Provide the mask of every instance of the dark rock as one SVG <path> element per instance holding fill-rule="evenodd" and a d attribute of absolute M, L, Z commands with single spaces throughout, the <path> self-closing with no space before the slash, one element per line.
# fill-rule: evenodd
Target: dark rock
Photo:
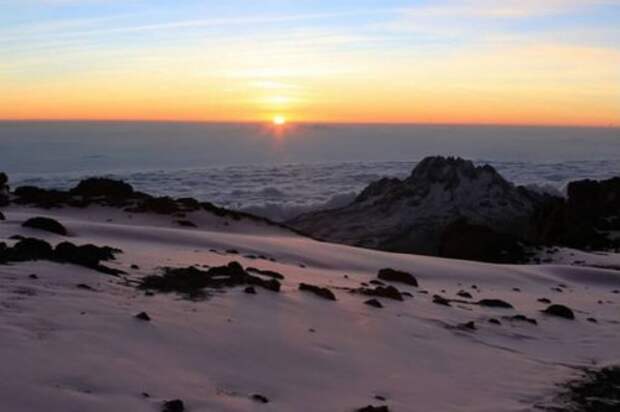
<path fill-rule="evenodd" d="M 230 254 L 239 254 L 239 251 L 235 249 L 227 249 L 225 252 L 225 253 Z"/>
<path fill-rule="evenodd" d="M 95 245 L 89 244 L 78 246 L 69 242 L 62 242 L 55 247 L 54 252 L 54 259 L 61 262 L 67 262 L 83 266 L 108 274 L 116 275 L 123 274 L 123 271 L 104 266 L 99 262 L 114 260 L 117 253 L 121 253 L 120 250 L 105 246 L 101 247 Z"/>
<path fill-rule="evenodd" d="M 451 301 L 439 295 L 434 295 L 433 298 L 433 303 L 445 306 L 451 306 L 450 302 Z"/>
<path fill-rule="evenodd" d="M 470 321 L 459 325 L 458 327 L 459 329 L 470 330 L 476 330 L 475 322 L 474 321 Z"/>
<path fill-rule="evenodd" d="M 53 250 L 50 244 L 42 240 L 33 238 L 25 238 L 17 242 L 11 249 L 7 249 L 5 253 L 7 257 L 6 261 L 19 261 L 46 260 L 51 260 L 53 257 Z M 0 256 L 0 261 L 4 260 Z"/>
<path fill-rule="evenodd" d="M 310 292 L 316 295 L 325 299 L 335 301 L 336 298 L 332 291 L 327 288 L 317 286 L 304 283 L 299 284 L 299 291 L 305 291 Z"/>
<path fill-rule="evenodd" d="M 574 312 L 566 306 L 558 304 L 554 304 L 542 311 L 542 312 L 548 315 L 559 317 L 567 319 L 574 320 L 575 318 Z"/>
<path fill-rule="evenodd" d="M 129 267 L 132 269 L 137 270 L 141 268 L 137 265 L 135 264 L 133 264 Z"/>
<path fill-rule="evenodd" d="M 43 217 L 35 217 L 25 221 L 22 225 L 24 227 L 42 230 L 60 235 L 66 236 L 68 233 L 65 227 L 61 223 L 54 219 Z"/>
<path fill-rule="evenodd" d="M 81 283 L 76 285 L 76 287 L 79 289 L 91 291 L 94 291 L 95 289 L 88 285 L 83 283 Z"/>
<path fill-rule="evenodd" d="M 460 290 L 457 294 L 457 296 L 464 298 L 470 299 L 473 298 L 471 294 L 469 292 L 462 290 Z"/>
<path fill-rule="evenodd" d="M 255 288 L 251 286 L 249 286 L 244 289 L 244 293 L 249 294 L 255 294 L 257 293 Z"/>
<path fill-rule="evenodd" d="M 352 291 L 354 293 L 359 293 L 368 296 L 380 297 L 387 298 L 399 301 L 402 301 L 403 299 L 401 292 L 393 286 L 388 286 L 384 287 L 378 286 L 373 289 L 365 287 L 359 288 Z"/>
<path fill-rule="evenodd" d="M 594 317 L 591 317 L 587 318 L 587 321 L 593 323 L 598 323 L 597 319 L 593 318 Z"/>
<path fill-rule="evenodd" d="M 496 232 L 487 226 L 471 224 L 462 219 L 449 224 L 442 233 L 439 248 L 438 256 L 456 259 L 471 260 L 496 263 L 522 263 L 527 261 L 522 242 L 518 237 L 512 235 Z"/>
<path fill-rule="evenodd" d="M 14 194 L 17 198 L 14 201 L 14 203 L 21 204 L 31 204 L 41 208 L 47 209 L 60 207 L 71 202 L 71 197 L 68 192 L 56 190 L 51 190 L 43 189 L 31 186 L 22 186 L 15 189 Z"/>
<path fill-rule="evenodd" d="M 494 318 L 491 318 L 487 321 L 492 324 L 501 325 L 501 323 L 498 319 Z"/>
<path fill-rule="evenodd" d="M 381 281 L 376 279 L 373 279 L 369 281 L 369 284 L 383 286 L 385 285 L 385 283 Z"/>
<path fill-rule="evenodd" d="M 499 299 L 483 299 L 477 302 L 480 306 L 498 308 L 513 308 L 513 306 L 509 303 Z"/>
<path fill-rule="evenodd" d="M 269 403 L 269 399 L 263 395 L 259 394 L 254 394 L 253 396 L 252 394 L 252 399 L 257 402 L 267 404 L 265 403 Z"/>
<path fill-rule="evenodd" d="M 34 274 L 30 274 L 28 277 L 31 279 L 35 280 L 39 279 L 38 275 Z"/>
<path fill-rule="evenodd" d="M 544 303 L 546 304 L 550 304 L 551 302 L 551 300 L 547 298 L 541 298 L 537 300 L 539 301 L 538 302 Z"/>
<path fill-rule="evenodd" d="M 506 317 L 504 318 L 510 320 L 514 321 L 518 321 L 530 323 L 534 325 L 537 325 L 538 323 L 536 319 L 530 318 L 526 316 L 521 314 L 518 314 L 510 317 Z"/>
<path fill-rule="evenodd" d="M 390 412 L 389 408 L 386 406 L 376 406 L 368 405 L 368 406 L 356 409 L 356 412 Z"/>
<path fill-rule="evenodd" d="M 365 300 L 364 304 L 377 308 L 383 308 L 383 306 L 380 301 L 379 301 L 375 299 L 371 299 L 366 301 Z"/>
<path fill-rule="evenodd" d="M 145 312 L 141 312 L 137 314 L 136 313 L 135 318 L 144 321 L 150 321 L 151 319 L 149 315 Z"/>
<path fill-rule="evenodd" d="M 564 412 L 616 412 L 619 410 L 620 400 L 620 367 L 615 366 L 599 369 L 588 369 L 584 371 L 582 376 L 575 380 L 558 385 L 561 391 L 557 398 L 552 400 L 553 404 L 548 409 L 545 404 L 540 410 Z"/>
<path fill-rule="evenodd" d="M 8 178 L 6 174 L 1 172 L 0 173 L 0 207 L 8 206 L 10 202 L 9 193 Z M 1 213 L 0 214 L 0 220 L 4 220 L 4 219 Z"/>
<path fill-rule="evenodd" d="M 179 204 L 173 199 L 169 197 L 149 197 L 142 200 L 136 207 L 128 210 L 135 213 L 152 213 L 166 215 L 173 215 L 181 211 Z"/>
<path fill-rule="evenodd" d="M 274 279 L 283 280 L 285 277 L 281 274 L 277 272 L 269 270 L 264 270 L 252 267 L 248 267 L 246 270 L 249 272 L 252 272 L 261 275 L 269 277 Z"/>
<path fill-rule="evenodd" d="M 48 260 L 63 263 L 65 262 L 87 267 L 104 273 L 117 275 L 125 272 L 104 266 L 99 263 L 103 260 L 110 260 L 114 259 L 114 254 L 121 251 L 108 247 L 100 247 L 93 245 L 89 245 L 77 246 L 69 242 L 62 242 L 53 249 L 50 244 L 45 241 L 34 238 L 23 238 L 17 242 L 14 246 L 9 248 L 4 243 L 0 243 L 0 263 L 29 261 L 38 260 Z"/>
<path fill-rule="evenodd" d="M 143 278 L 139 286 L 140 289 L 146 290 L 157 291 L 163 293 L 178 293 L 190 299 L 198 299 L 206 297 L 205 288 L 211 288 L 216 289 L 240 286 L 256 286 L 276 292 L 280 290 L 281 284 L 275 279 L 265 280 L 256 276 L 251 275 L 237 262 L 230 262 L 227 266 L 212 267 L 206 271 L 198 269 L 194 267 L 178 268 L 164 268 L 164 275 L 153 275 Z"/>
<path fill-rule="evenodd" d="M 388 268 L 383 269 L 379 270 L 377 277 L 382 280 L 390 282 L 398 282 L 417 287 L 418 283 L 417 279 L 412 275 L 406 272 L 396 270 Z"/>
<path fill-rule="evenodd" d="M 134 190 L 132 186 L 122 181 L 106 178 L 89 178 L 79 182 L 79 184 L 74 188 L 70 190 L 70 194 L 86 197 L 95 197 L 118 198 L 122 199 L 131 197 L 134 193 Z"/>
<path fill-rule="evenodd" d="M 376 395 L 373 397 L 377 400 L 384 402 L 387 400 L 386 397 L 380 395 Z"/>
<path fill-rule="evenodd" d="M 0 221 L 2 221 L 6 219 L 3 213 L 0 211 Z"/>
<path fill-rule="evenodd" d="M 184 412 L 185 410 L 185 406 L 183 401 L 178 399 L 176 400 L 172 400 L 164 402 L 162 410 L 162 412 Z"/>
<path fill-rule="evenodd" d="M 177 220 L 177 224 L 183 227 L 197 228 L 198 226 L 194 223 L 188 220 Z"/>

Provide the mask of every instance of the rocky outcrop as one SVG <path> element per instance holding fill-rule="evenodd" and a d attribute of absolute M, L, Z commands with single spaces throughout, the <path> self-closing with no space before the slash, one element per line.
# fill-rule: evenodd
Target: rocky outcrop
<path fill-rule="evenodd" d="M 0 172 L 0 207 L 7 206 L 9 203 L 9 193 L 8 178 L 6 174 Z"/>
<path fill-rule="evenodd" d="M 620 248 L 620 240 L 611 233 L 620 230 L 620 177 L 601 181 L 585 180 L 571 182 L 567 188 L 567 198 L 547 203 L 544 208 L 540 209 L 534 220 L 539 232 L 541 243 L 556 244 L 582 249 L 603 250 L 607 249 Z"/>
<path fill-rule="evenodd" d="M 318 239 L 364 247 L 396 252 L 424 254 L 453 258 L 501 263 L 520 263 L 528 260 L 527 244 L 560 245 L 582 249 L 603 250 L 620 248 L 620 238 L 612 233 L 620 230 L 620 177 L 602 181 L 583 180 L 569 183 L 566 198 L 535 192 L 508 182 L 491 166 L 475 166 L 472 162 L 458 158 L 430 157 L 421 161 L 407 179 L 384 178 L 371 184 L 349 205 L 342 208 L 305 214 L 287 222 L 293 227 Z"/>
<path fill-rule="evenodd" d="M 319 239 L 365 247 L 397 252 L 414 253 L 487 260 L 499 260 L 497 256 L 517 253 L 515 239 L 530 239 L 537 235 L 530 223 L 532 215 L 547 201 L 545 196 L 511 184 L 490 166 L 475 166 L 472 162 L 458 158 L 430 157 L 420 162 L 407 179 L 383 179 L 371 184 L 349 205 L 343 208 L 306 214 L 287 222 L 292 226 Z M 475 245 L 483 243 L 490 252 L 474 250 Z M 469 250 L 460 250 L 464 242 L 471 243 Z M 502 239 L 498 247 L 493 243 L 498 239 Z M 486 259 L 487 253 L 492 253 L 493 259 Z"/>

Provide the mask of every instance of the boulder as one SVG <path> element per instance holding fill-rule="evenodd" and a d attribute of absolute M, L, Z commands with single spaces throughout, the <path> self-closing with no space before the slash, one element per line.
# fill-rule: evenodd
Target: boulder
<path fill-rule="evenodd" d="M 385 268 L 380 270 L 379 271 L 377 277 L 382 280 L 390 282 L 396 282 L 403 283 L 408 285 L 417 287 L 418 283 L 417 279 L 412 275 L 406 272 L 392 269 L 390 268 Z"/>
<path fill-rule="evenodd" d="M 544 310 L 542 312 L 548 315 L 564 318 L 565 319 L 574 320 L 575 318 L 574 312 L 566 306 L 558 304 L 553 304 L 548 307 Z"/>
<path fill-rule="evenodd" d="M 70 190 L 70 194 L 86 197 L 101 197 L 121 199 L 129 198 L 134 194 L 134 190 L 132 186 L 122 181 L 106 178 L 89 178 L 79 182 L 77 186 Z"/>
<path fill-rule="evenodd" d="M 178 399 L 175 400 L 165 401 L 162 407 L 162 412 L 184 412 L 185 410 L 185 406 L 183 401 Z"/>
<path fill-rule="evenodd" d="M 480 306 L 496 308 L 513 308 L 513 305 L 507 302 L 500 299 L 483 299 L 477 302 Z"/>
<path fill-rule="evenodd" d="M 45 217 L 35 217 L 29 219 L 22 223 L 22 227 L 31 228 L 41 230 L 60 235 L 66 236 L 68 233 L 65 227 L 61 223 L 54 219 Z"/>
<path fill-rule="evenodd" d="M 329 300 L 335 301 L 336 298 L 333 292 L 327 288 L 317 286 L 304 283 L 299 284 L 299 291 L 306 291 L 314 294 L 324 299 Z"/>

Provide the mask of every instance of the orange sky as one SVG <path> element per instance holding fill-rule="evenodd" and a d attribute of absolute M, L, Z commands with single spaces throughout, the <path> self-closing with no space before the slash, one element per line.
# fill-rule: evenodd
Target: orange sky
<path fill-rule="evenodd" d="M 620 120 L 620 50 L 604 42 L 617 32 L 598 34 L 599 26 L 584 31 L 583 24 L 524 31 L 506 29 L 513 25 L 552 15 L 556 9 L 525 8 L 514 1 L 514 9 L 498 9 L 504 23 L 496 25 L 497 15 L 480 15 L 475 8 L 455 8 L 456 3 L 447 1 L 440 7 L 421 6 L 388 10 L 374 18 L 371 13 L 344 19 L 344 29 L 339 29 L 338 18 L 299 14 L 262 18 L 270 24 L 262 25 L 260 18 L 253 17 L 253 28 L 239 28 L 237 21 L 226 20 L 214 30 L 201 20 L 146 27 L 139 18 L 110 17 L 117 30 L 73 14 L 44 21 L 39 26 L 24 24 L 5 25 L 0 34 L 17 41 L 0 50 L 0 119 L 106 119 L 223 121 L 267 121 L 280 114 L 290 121 L 550 124 L 619 126 Z M 589 1 L 566 3 L 579 4 L 588 12 Z M 472 30 L 468 24 L 478 23 L 482 29 Z M 476 0 L 468 3 L 484 5 L 484 0 Z M 557 0 L 559 9 L 566 2 Z"/>

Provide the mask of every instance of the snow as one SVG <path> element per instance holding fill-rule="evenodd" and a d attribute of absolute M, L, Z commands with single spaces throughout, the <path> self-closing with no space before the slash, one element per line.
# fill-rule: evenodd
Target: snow
<path fill-rule="evenodd" d="M 575 375 L 576 368 L 620 361 L 620 295 L 611 292 L 620 288 L 620 271 L 572 264 L 569 260 L 542 265 L 497 265 L 382 252 L 314 241 L 273 226 L 248 220 L 232 221 L 202 212 L 187 216 L 200 227 L 180 228 L 172 217 L 129 214 L 109 208 L 39 210 L 14 206 L 2 210 L 8 219 L 0 223 L 0 242 L 16 234 L 41 238 L 55 244 L 65 237 L 20 227 L 21 222 L 32 216 L 55 217 L 69 229 L 71 242 L 115 246 L 125 251 L 111 265 L 127 271 L 129 281 L 157 272 L 161 266 L 220 265 L 236 260 L 244 265 L 277 271 L 286 276 L 281 294 L 259 289 L 257 295 L 243 294 L 241 287 L 214 294 L 205 301 L 191 302 L 174 295 L 147 296 L 121 279 L 76 266 L 41 261 L 0 266 L 0 409 L 13 412 L 122 411 L 159 411 L 164 400 L 181 398 L 189 411 L 353 411 L 361 406 L 387 404 L 392 411 L 466 411 L 515 412 L 532 410 L 533 405 L 552 397 L 558 384 Z M 419 279 L 420 289 L 394 284 L 402 291 L 410 291 L 414 297 L 401 302 L 382 299 L 383 310 L 362 304 L 367 298 L 343 290 L 374 278 L 383 266 L 409 271 Z M 461 288 L 473 294 L 475 299 L 501 298 L 515 305 L 514 311 L 453 303 L 451 308 L 431 303 L 435 292 L 452 299 Z M 539 312 L 547 306 L 537 301 L 542 296 L 575 309 L 577 321 L 548 317 Z M 296 289 L 300 281 L 329 287 L 339 299 L 333 303 Z M 518 312 L 537 319 L 539 326 L 502 319 Z M 475 320 L 477 331 L 464 331 L 453 326 Z M 601 256 L 579 252 L 578 260 L 600 262 Z M 262 394 L 271 401 L 265 405 L 251 400 L 252 394 Z M 133 317 L 142 310 L 148 313 L 152 322 L 142 322 Z M 618 255 L 605 256 L 607 265 L 620 263 Z M 248 254 L 263 255 L 276 261 L 246 258 Z M 502 326 L 488 324 L 489 317 L 501 319 Z M 551 290 L 561 283 L 567 284 L 562 293 Z M 81 283 L 90 285 L 95 291 L 76 288 Z M 226 248 L 239 250 L 239 255 L 225 253 Z M 376 394 L 388 398 L 385 403 L 373 398 Z M 560 251 L 557 256 L 568 256 L 575 251 Z M 585 321 L 594 316 L 599 323 Z"/>

